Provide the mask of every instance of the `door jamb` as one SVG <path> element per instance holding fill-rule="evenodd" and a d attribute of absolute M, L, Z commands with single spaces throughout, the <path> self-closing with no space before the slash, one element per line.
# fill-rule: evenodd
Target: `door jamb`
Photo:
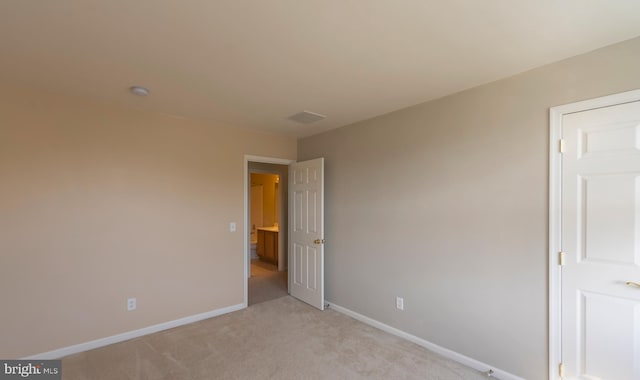
<path fill-rule="evenodd" d="M 549 270 L 549 321 L 549 380 L 555 380 L 560 378 L 558 368 L 562 362 L 561 299 L 561 291 L 562 275 L 558 255 L 562 250 L 561 241 L 562 237 L 561 202 L 562 190 L 561 186 L 562 182 L 562 156 L 560 152 L 560 140 L 562 136 L 562 120 L 564 115 L 572 113 L 611 106 L 640 100 L 640 89 L 554 107 L 550 108 L 549 175 L 549 250 L 548 254 Z"/>
<path fill-rule="evenodd" d="M 243 180 L 244 184 L 243 194 L 244 192 L 243 221 L 243 234 L 244 232 L 243 240 L 244 244 L 243 255 L 244 258 L 243 263 L 244 292 L 243 301 L 243 306 L 248 308 L 248 282 L 250 267 L 250 237 L 248 233 L 250 220 L 248 216 L 250 210 L 248 209 L 249 201 L 249 162 L 254 162 L 271 164 L 288 165 L 297 161 L 294 160 L 251 155 L 244 155 L 244 176 Z"/>

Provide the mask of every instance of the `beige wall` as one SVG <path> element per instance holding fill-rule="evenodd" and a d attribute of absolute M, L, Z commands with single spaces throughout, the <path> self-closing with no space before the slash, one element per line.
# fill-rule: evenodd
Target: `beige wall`
<path fill-rule="evenodd" d="M 629 41 L 447 97 L 302 140 L 298 144 L 299 159 L 326 157 L 326 295 L 330 301 L 465 355 L 529 379 L 547 378 L 548 166 L 548 116 L 550 107 L 567 103 L 640 88 L 640 38 Z M 395 311 L 395 296 L 405 297 L 405 312 Z"/>
<path fill-rule="evenodd" d="M 267 135 L 186 120 L 3 85 L 0 89 L 0 297 L 0 358 L 16 358 L 60 348 L 243 302 L 243 178 L 244 154 L 292 159 L 296 156 L 296 139 Z M 127 297 L 137 297 L 138 311 L 126 312 Z M 228 232 L 231 220 L 238 223 L 237 233 Z"/>

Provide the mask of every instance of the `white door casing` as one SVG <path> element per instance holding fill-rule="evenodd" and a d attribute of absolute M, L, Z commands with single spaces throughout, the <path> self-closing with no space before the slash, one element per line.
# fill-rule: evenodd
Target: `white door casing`
<path fill-rule="evenodd" d="M 289 291 L 291 295 L 321 310 L 324 310 L 324 158 L 290 164 L 289 173 L 289 256 Z"/>
<path fill-rule="evenodd" d="M 640 288 L 634 287 L 634 282 L 640 283 L 640 90 L 628 93 L 559 107 L 552 109 L 552 150 L 562 145 L 562 154 L 551 152 L 550 243 L 550 379 L 560 378 L 558 367 L 562 363 L 562 379 L 640 379 Z"/>

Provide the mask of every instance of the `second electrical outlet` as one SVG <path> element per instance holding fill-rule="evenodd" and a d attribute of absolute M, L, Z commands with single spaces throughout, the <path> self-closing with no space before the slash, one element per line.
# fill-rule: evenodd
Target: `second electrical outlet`
<path fill-rule="evenodd" d="M 396 308 L 399 310 L 404 310 L 404 299 L 401 297 L 396 297 Z"/>
<path fill-rule="evenodd" d="M 127 301 L 127 309 L 128 311 L 132 311 L 136 309 L 137 305 L 136 299 L 135 297 L 133 298 L 129 298 Z"/>

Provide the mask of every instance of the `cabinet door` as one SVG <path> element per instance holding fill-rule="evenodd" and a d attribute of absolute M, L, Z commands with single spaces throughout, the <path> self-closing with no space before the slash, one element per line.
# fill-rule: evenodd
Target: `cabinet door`
<path fill-rule="evenodd" d="M 265 258 L 265 231 L 261 230 L 258 230 L 257 233 L 258 234 L 256 252 L 257 250 L 257 255 L 261 258 Z"/>
<path fill-rule="evenodd" d="M 271 262 L 276 262 L 277 257 L 275 244 L 277 243 L 277 239 L 274 237 L 278 235 L 273 232 L 265 232 L 264 238 L 265 252 L 265 259 Z"/>
<path fill-rule="evenodd" d="M 278 263 L 278 240 L 279 240 L 278 236 L 278 232 L 274 232 L 273 235 L 273 263 L 277 265 Z"/>

